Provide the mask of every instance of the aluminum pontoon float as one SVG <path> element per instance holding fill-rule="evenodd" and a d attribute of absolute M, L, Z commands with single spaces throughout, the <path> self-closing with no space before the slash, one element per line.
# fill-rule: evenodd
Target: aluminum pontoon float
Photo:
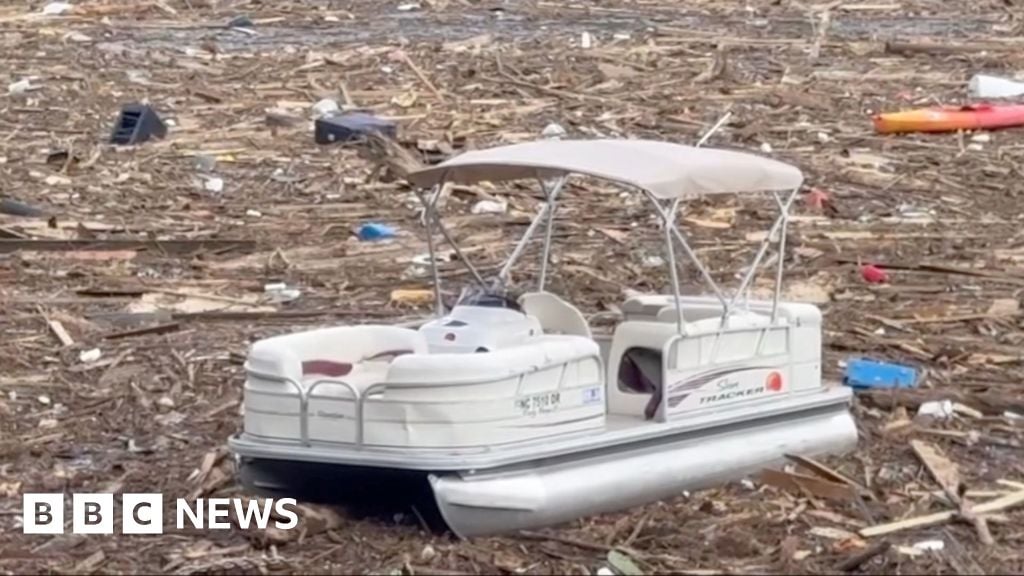
<path fill-rule="evenodd" d="M 667 498 L 779 465 L 788 453 L 810 456 L 848 451 L 858 443 L 848 388 L 821 379 L 821 313 L 815 305 L 780 301 L 788 210 L 802 183 L 802 173 L 791 165 L 746 153 L 653 141 L 609 140 L 544 140 L 468 152 L 408 176 L 423 204 L 428 244 L 433 259 L 435 225 L 482 287 L 465 292 L 450 311 L 443 306 L 437 262 L 432 268 L 438 315 L 415 329 L 374 324 L 333 327 L 267 338 L 252 345 L 245 368 L 244 430 L 229 440 L 244 482 L 253 488 L 285 487 L 290 479 L 264 472 L 285 463 L 324 463 L 341 470 L 391 469 L 426 475 L 444 521 L 458 536 L 471 537 L 545 526 Z M 554 220 L 560 192 L 570 175 L 590 176 L 640 191 L 660 215 L 673 294 L 628 296 L 621 305 L 622 315 L 610 331 L 601 332 L 572 304 L 545 289 Z M 443 183 L 499 182 L 535 178 L 547 200 L 495 279 L 486 283 L 457 247 L 435 213 Z M 704 267 L 676 225 L 679 202 L 707 195 L 771 192 L 781 211 L 734 294 L 728 298 Z M 501 291 L 514 263 L 542 223 L 546 232 L 537 290 L 512 300 Z M 773 243 L 779 251 L 772 300 L 750 301 L 748 292 L 756 270 Z M 675 255 L 677 246 L 691 259 L 713 295 L 682 295 Z"/>

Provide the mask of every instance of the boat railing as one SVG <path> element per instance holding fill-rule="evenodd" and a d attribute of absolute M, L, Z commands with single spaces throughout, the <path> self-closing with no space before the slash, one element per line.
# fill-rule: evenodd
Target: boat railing
<path fill-rule="evenodd" d="M 293 379 L 288 377 L 245 368 L 247 376 L 259 379 L 286 384 L 297 392 L 299 401 L 300 441 L 303 446 L 310 446 L 309 431 L 309 402 L 315 398 L 313 392 L 322 385 L 336 385 L 344 387 L 351 395 L 356 405 L 355 426 L 355 446 L 361 449 L 364 445 L 364 416 L 366 401 L 375 394 L 389 388 L 417 389 L 485 385 L 516 377 L 516 391 L 521 390 L 523 382 L 528 375 L 558 366 L 564 366 L 571 362 L 578 362 L 582 360 L 593 360 L 598 368 L 598 382 L 605 383 L 605 368 L 599 354 L 589 354 L 568 360 L 549 362 L 531 367 L 514 375 L 504 374 L 492 377 L 473 379 L 469 381 L 436 383 L 389 381 L 375 383 L 367 387 L 361 392 L 353 385 L 341 380 L 333 379 L 318 379 L 305 388 Z M 564 378 L 560 378 L 559 389 L 561 389 Z"/>

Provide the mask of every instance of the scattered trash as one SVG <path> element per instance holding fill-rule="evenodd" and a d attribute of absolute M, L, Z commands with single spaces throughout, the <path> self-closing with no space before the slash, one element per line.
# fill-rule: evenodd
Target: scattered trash
<path fill-rule="evenodd" d="M 40 404 L 47 405 L 47 406 L 51 404 L 51 400 L 49 396 L 43 395 L 41 395 L 37 397 L 37 399 Z"/>
<path fill-rule="evenodd" d="M 766 142 L 764 142 L 760 145 L 760 149 L 762 153 L 768 154 L 772 153 L 773 149 L 770 143 Z"/>
<path fill-rule="evenodd" d="M 541 134 L 543 138 L 556 139 L 560 139 L 568 134 L 566 131 L 560 124 L 554 123 L 549 123 L 543 130 Z"/>
<path fill-rule="evenodd" d="M 1006 78 L 983 74 L 977 74 L 969 80 L 968 87 L 968 95 L 973 98 L 1010 98 L 1024 95 L 1024 82 L 1020 82 Z"/>
<path fill-rule="evenodd" d="M 829 197 L 827 193 L 818 188 L 811 188 L 809 192 L 804 197 L 805 203 L 814 210 L 822 211 L 829 200 Z"/>
<path fill-rule="evenodd" d="M 629 556 L 617 550 L 610 550 L 607 555 L 607 561 L 613 571 L 622 576 L 627 576 L 640 575 L 644 573 Z"/>
<path fill-rule="evenodd" d="M 260 211 L 253 209 L 247 209 L 246 211 L 246 215 L 252 217 L 259 218 L 263 216 L 263 215 Z"/>
<path fill-rule="evenodd" d="M 322 117 L 317 119 L 315 125 L 315 141 L 319 144 L 327 144 L 350 141 L 370 132 L 377 132 L 382 133 L 392 138 L 396 136 L 396 125 L 392 122 L 365 113 L 353 112 L 342 115 Z"/>
<path fill-rule="evenodd" d="M 390 299 L 391 303 L 416 305 L 425 304 L 433 302 L 435 298 L 435 294 L 433 290 L 423 289 L 394 289 L 390 295 Z"/>
<path fill-rule="evenodd" d="M 74 8 L 72 4 L 65 2 L 50 2 L 43 7 L 41 13 L 44 15 L 61 15 L 70 12 Z"/>
<path fill-rule="evenodd" d="M 319 118 L 336 114 L 340 112 L 340 108 L 338 102 L 335 100 L 330 98 L 326 98 L 315 103 L 312 107 L 314 118 Z"/>
<path fill-rule="evenodd" d="M 286 283 L 281 282 L 269 283 L 264 286 L 264 291 L 272 302 L 280 303 L 293 301 L 297 299 L 301 296 L 301 291 L 297 289 L 288 287 Z"/>
<path fill-rule="evenodd" d="M 615 572 L 610 569 L 610 568 L 602 566 L 596 572 L 596 576 L 615 576 Z"/>
<path fill-rule="evenodd" d="M 499 201 L 487 200 L 481 200 L 474 205 L 471 209 L 471 214 L 504 214 L 507 210 L 507 203 Z"/>
<path fill-rule="evenodd" d="M 940 540 L 928 540 L 924 541 L 918 542 L 913 545 L 913 548 L 920 550 L 929 551 L 940 551 L 944 549 L 944 541 Z"/>
<path fill-rule="evenodd" d="M 847 362 L 844 380 L 844 384 L 854 388 L 912 388 L 917 386 L 917 371 L 911 367 L 898 364 L 857 358 Z"/>
<path fill-rule="evenodd" d="M 917 416 L 928 416 L 943 419 L 947 419 L 953 416 L 954 412 L 953 402 L 949 400 L 944 400 L 940 401 L 931 401 L 922 403 L 918 409 Z"/>
<path fill-rule="evenodd" d="M 584 31 L 581 35 L 581 48 L 586 49 L 590 49 L 593 45 L 593 38 L 589 32 Z"/>
<path fill-rule="evenodd" d="M 91 363 L 99 360 L 102 354 L 100 349 L 95 348 L 88 350 L 82 351 L 79 355 L 79 360 L 83 363 Z"/>
<path fill-rule="evenodd" d="M 130 104 L 123 107 L 111 136 L 110 143 L 121 145 L 130 145 L 144 142 L 153 137 L 162 138 L 167 135 L 167 126 L 150 106 L 139 104 Z"/>
<path fill-rule="evenodd" d="M 30 79 L 23 79 L 10 84 L 8 88 L 8 95 L 15 95 L 24 93 L 33 88 Z"/>
<path fill-rule="evenodd" d="M 406 12 L 413 11 L 422 9 L 420 3 L 406 3 L 398 6 L 397 9 L 399 11 Z"/>
<path fill-rule="evenodd" d="M 227 27 L 232 28 L 250 28 L 254 26 L 252 20 L 246 16 L 242 15 L 235 17 L 227 23 Z"/>
<path fill-rule="evenodd" d="M 665 266 L 665 260 L 661 256 L 655 255 L 650 255 L 643 257 L 642 262 L 643 266 L 651 268 L 660 267 Z"/>
<path fill-rule="evenodd" d="M 224 188 L 224 182 L 222 178 L 218 177 L 212 177 L 205 179 L 203 185 L 204 189 L 211 192 L 218 193 L 222 192 Z"/>
<path fill-rule="evenodd" d="M 989 129 L 1015 127 L 1024 125 L 1024 105 L 1000 105 L 979 104 L 960 106 L 943 106 L 892 113 L 874 115 L 873 121 L 876 132 L 883 134 L 918 132 L 945 132 L 961 130 Z"/>
<path fill-rule="evenodd" d="M 883 270 L 872 264 L 862 265 L 860 270 L 862 278 L 867 282 L 873 284 L 889 282 L 888 274 Z"/>
<path fill-rule="evenodd" d="M 376 223 L 366 223 L 361 226 L 358 232 L 358 236 L 361 240 L 368 241 L 373 241 L 391 238 L 395 236 L 395 230 L 387 225 Z"/>

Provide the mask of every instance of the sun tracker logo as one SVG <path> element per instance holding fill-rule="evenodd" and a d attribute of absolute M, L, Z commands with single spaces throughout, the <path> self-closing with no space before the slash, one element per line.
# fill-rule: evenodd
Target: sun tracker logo
<path fill-rule="evenodd" d="M 247 530 L 251 525 L 263 530 L 273 523 L 276 528 L 286 530 L 294 528 L 298 525 L 298 516 L 294 508 L 297 504 L 295 499 L 264 499 L 224 498 L 198 499 L 191 503 L 179 497 L 175 502 L 175 529 L 182 530 L 189 526 L 198 529 L 230 529 L 234 525 Z M 114 494 L 80 494 L 72 494 L 71 521 L 71 534 L 114 534 L 115 519 L 118 515 Z M 165 531 L 163 495 L 158 493 L 142 493 L 121 495 L 121 534 L 161 534 Z M 65 530 L 65 495 L 61 493 L 28 493 L 23 495 L 22 529 L 24 534 L 63 534 Z"/>

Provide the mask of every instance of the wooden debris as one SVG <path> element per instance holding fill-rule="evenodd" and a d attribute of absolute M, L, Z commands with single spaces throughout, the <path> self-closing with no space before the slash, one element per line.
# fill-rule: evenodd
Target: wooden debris
<path fill-rule="evenodd" d="M 984 518 L 974 514 L 969 503 L 961 494 L 966 491 L 962 484 L 959 472 L 955 464 L 947 458 L 933 445 L 917 440 L 911 440 L 911 447 L 929 472 L 942 488 L 949 499 L 958 506 L 960 515 L 964 519 L 971 522 L 974 526 L 982 543 L 986 545 L 995 544 Z"/>
<path fill-rule="evenodd" d="M 916 517 L 881 525 L 866 528 L 859 531 L 860 535 L 864 537 L 874 537 L 915 528 L 939 525 L 954 519 L 959 513 L 952 511 L 947 511 Z M 973 514 L 985 514 L 1002 511 L 1024 503 L 1024 490 L 976 505 L 972 509 Z"/>
<path fill-rule="evenodd" d="M 853 555 L 836 565 L 835 570 L 838 572 L 851 572 L 856 570 L 864 564 L 874 558 L 888 552 L 891 547 L 891 543 L 886 540 L 882 540 L 873 544 L 864 550 Z"/>
<path fill-rule="evenodd" d="M 47 320 L 48 326 L 56 338 L 60 341 L 61 345 L 66 347 L 74 345 L 74 339 L 69 335 L 61 322 L 56 320 Z"/>
<path fill-rule="evenodd" d="M 761 470 L 759 477 L 761 482 L 786 490 L 792 490 L 796 491 L 805 490 L 818 497 L 835 500 L 846 501 L 855 500 L 856 492 L 851 486 L 823 480 L 812 476 L 769 469 Z"/>

